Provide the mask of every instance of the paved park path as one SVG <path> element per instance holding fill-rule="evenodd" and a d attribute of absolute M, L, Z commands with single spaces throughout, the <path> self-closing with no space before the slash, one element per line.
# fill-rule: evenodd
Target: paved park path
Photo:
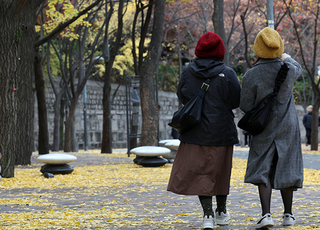
<path fill-rule="evenodd" d="M 124 149 L 115 149 L 113 154 L 99 154 L 97 150 L 74 154 L 79 159 L 72 164 L 75 170 L 72 174 L 64 175 L 57 175 L 53 178 L 49 179 L 44 178 L 39 170 L 42 165 L 36 161 L 37 154 L 32 155 L 32 166 L 17 167 L 15 178 L 0 180 L 0 229 L 125 229 L 178 229 L 183 230 L 202 229 L 202 211 L 197 197 L 177 195 L 166 191 L 166 187 L 172 165 L 167 163 L 164 167 L 152 168 L 145 168 L 133 163 L 134 156 L 127 157 Z M 320 229 L 320 184 L 319 155 L 304 154 L 305 166 L 313 169 L 305 169 L 305 177 L 304 188 L 294 193 L 294 213 L 297 218 L 297 225 L 290 228 L 282 228 L 281 223 L 282 203 L 279 191 L 273 191 L 272 202 L 272 212 L 276 226 L 272 229 Z M 248 148 L 235 148 L 230 194 L 228 198 L 228 209 L 232 216 L 229 226 L 220 227 L 217 229 L 255 229 L 255 224 L 259 217 L 260 213 L 259 197 L 255 186 L 243 183 Z"/>

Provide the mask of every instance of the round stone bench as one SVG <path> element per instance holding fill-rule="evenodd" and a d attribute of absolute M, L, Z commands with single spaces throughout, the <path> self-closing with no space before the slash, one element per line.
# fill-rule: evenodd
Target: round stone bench
<path fill-rule="evenodd" d="M 169 149 L 177 151 L 179 147 L 180 143 L 180 140 L 176 139 L 171 139 L 173 140 L 170 140 L 165 143 L 165 147 L 169 148 Z"/>
<path fill-rule="evenodd" d="M 46 164 L 42 166 L 40 171 L 43 173 L 48 172 L 48 173 L 57 174 L 68 174 L 73 172 L 74 170 L 72 166 L 68 164 L 77 160 L 77 157 L 69 154 L 61 153 L 48 153 L 50 154 L 45 154 L 38 157 L 37 160 L 39 162 L 44 163 Z"/>
<path fill-rule="evenodd" d="M 130 153 L 134 154 L 137 156 L 134 160 L 134 163 L 141 165 L 145 167 L 156 167 L 165 165 L 168 161 L 169 160 L 159 157 L 168 154 L 172 151 L 169 149 L 164 147 L 152 146 L 140 146 L 142 147 L 137 147 L 130 150 Z"/>
<path fill-rule="evenodd" d="M 166 140 L 161 140 L 159 141 L 159 145 L 164 146 L 165 146 L 166 143 L 172 140 L 176 140 L 174 139 L 164 139 Z"/>
<path fill-rule="evenodd" d="M 171 151 L 171 153 L 164 156 L 163 157 L 170 160 L 175 158 L 176 154 L 176 152 L 178 149 L 180 144 L 180 140 L 178 139 L 166 139 L 168 140 L 163 140 L 159 141 L 159 144 L 170 149 Z"/>

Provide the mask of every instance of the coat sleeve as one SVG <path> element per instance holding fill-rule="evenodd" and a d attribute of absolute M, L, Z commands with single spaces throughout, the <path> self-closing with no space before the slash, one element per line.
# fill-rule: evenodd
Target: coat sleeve
<path fill-rule="evenodd" d="M 241 89 L 239 81 L 235 72 L 232 70 L 230 75 L 229 82 L 229 87 L 231 98 L 231 103 L 232 109 L 238 108 L 240 103 L 240 99 Z"/>
<path fill-rule="evenodd" d="M 301 75 L 302 69 L 301 65 L 296 61 L 290 57 L 289 57 L 285 60 L 288 64 L 289 62 L 290 67 L 288 68 L 293 69 L 290 71 L 293 71 L 292 77 L 293 76 L 295 80 Z"/>
<path fill-rule="evenodd" d="M 304 115 L 303 118 L 302 122 L 303 122 L 304 127 L 306 127 L 306 115 Z"/>
<path fill-rule="evenodd" d="M 179 101 L 183 104 L 187 103 L 187 98 L 183 95 L 182 90 L 183 86 L 185 85 L 187 76 L 186 72 L 188 68 L 186 66 L 183 70 L 179 80 L 179 82 L 177 90 L 177 94 Z"/>

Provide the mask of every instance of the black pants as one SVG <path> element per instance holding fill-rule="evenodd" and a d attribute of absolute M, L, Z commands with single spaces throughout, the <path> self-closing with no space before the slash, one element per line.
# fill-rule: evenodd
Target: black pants
<path fill-rule="evenodd" d="M 310 146 L 311 142 L 311 128 L 306 128 L 306 132 L 307 144 L 309 144 Z"/>
<path fill-rule="evenodd" d="M 249 134 L 244 134 L 245 138 L 244 137 L 245 143 L 246 146 L 247 144 L 250 148 L 251 139 L 251 135 Z"/>

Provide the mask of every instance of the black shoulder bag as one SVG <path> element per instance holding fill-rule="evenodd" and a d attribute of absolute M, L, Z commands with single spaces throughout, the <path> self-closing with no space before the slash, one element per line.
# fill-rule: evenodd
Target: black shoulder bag
<path fill-rule="evenodd" d="M 180 134 L 190 129 L 200 122 L 203 100 L 205 94 L 209 87 L 210 79 L 207 79 L 207 80 L 203 82 L 198 94 L 196 95 L 190 100 L 182 107 L 173 114 L 173 117 L 171 121 L 168 125 L 172 127 L 177 130 L 178 133 Z"/>
<path fill-rule="evenodd" d="M 274 108 L 274 103 L 279 91 L 281 85 L 284 81 L 287 75 L 289 67 L 288 67 L 287 63 L 283 63 L 283 64 L 280 69 L 275 80 L 275 85 L 273 91 L 273 93 L 268 96 L 261 101 L 257 106 L 248 112 L 242 117 L 238 123 L 238 127 L 248 132 L 252 135 L 258 135 L 264 130 L 270 119 L 271 114 Z"/>

